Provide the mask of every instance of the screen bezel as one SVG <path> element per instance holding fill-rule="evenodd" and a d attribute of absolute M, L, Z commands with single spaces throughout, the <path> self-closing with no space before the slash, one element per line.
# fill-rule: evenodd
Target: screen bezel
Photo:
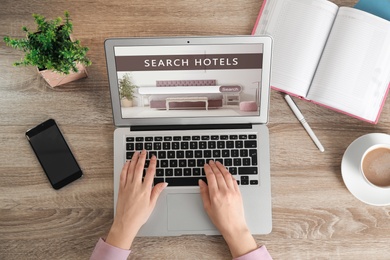
<path fill-rule="evenodd" d="M 65 139 L 58 126 L 54 119 L 49 119 L 44 122 L 40 124 L 33 128 L 26 131 L 26 136 L 38 160 L 48 179 L 53 188 L 57 190 L 74 181 L 81 177 L 83 174 L 81 169 L 68 144 Z M 57 182 L 52 182 L 51 176 L 57 173 L 49 172 L 47 171 L 47 167 L 43 164 L 41 160 L 40 155 L 36 150 L 33 144 L 30 140 L 32 137 L 42 134 L 46 130 L 53 127 L 58 134 L 64 142 L 65 146 L 63 147 L 71 156 L 74 161 L 75 165 L 77 166 L 77 170 L 66 177 Z"/>
<path fill-rule="evenodd" d="M 254 36 L 248 35 L 245 36 L 186 37 L 148 38 L 113 38 L 105 40 L 105 51 L 112 106 L 114 120 L 114 124 L 119 127 L 124 126 L 149 125 L 170 125 L 225 124 L 245 124 L 249 123 L 258 124 L 267 124 L 269 116 L 270 83 L 271 71 L 272 43 L 272 38 L 268 36 Z M 244 44 L 263 44 L 263 50 L 262 83 L 260 97 L 259 115 L 255 116 L 233 117 L 226 117 L 178 118 L 123 118 L 121 112 L 121 107 L 119 94 L 117 85 L 118 80 L 115 59 L 115 47 L 130 46 L 172 46 L 195 45 L 212 45 L 215 44 L 221 45 Z"/>

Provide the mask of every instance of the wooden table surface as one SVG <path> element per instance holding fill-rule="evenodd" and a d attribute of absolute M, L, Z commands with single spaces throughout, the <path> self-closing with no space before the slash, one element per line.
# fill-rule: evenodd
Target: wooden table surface
<path fill-rule="evenodd" d="M 99 237 L 106 235 L 113 219 L 113 123 L 103 44 L 105 39 L 111 37 L 152 36 L 223 35 L 250 34 L 263 1 L 251 0 L 216 0 L 212 1 L 178 0 L 113 0 L 109 1 L 95 0 L 40 1 L 36 0 L 2 0 L 0 6 L 0 36 L 24 37 L 21 26 L 35 27 L 31 13 L 39 13 L 51 19 L 63 15 L 64 10 L 69 10 L 74 26 L 74 37 L 90 48 L 88 55 L 94 64 L 88 68 L 89 77 L 54 89 L 49 88 L 33 67 L 13 67 L 12 63 L 22 57 L 22 53 L 0 43 L 0 259 L 88 259 Z M 362 135 L 370 133 L 390 133 L 390 101 L 385 105 L 378 125 L 369 124 L 304 101 L 295 100 L 327 151 L 322 153 L 318 150 L 292 113 L 280 93 L 272 90 L 269 128 L 270 132 L 273 217 L 273 230 L 270 235 L 255 236 L 259 244 L 265 244 L 274 259 L 390 259 L 390 207 L 380 207 L 367 205 L 355 198 L 347 189 L 342 179 L 340 165 L 344 151 L 352 141 Z M 58 191 L 53 190 L 47 180 L 24 135 L 25 130 L 49 118 L 57 119 L 84 172 L 84 178 Z M 133 245 L 131 259 L 231 259 L 228 249 L 221 236 L 197 236 L 137 238 Z M 353 6 L 357 0 L 333 1 L 339 5 Z"/>

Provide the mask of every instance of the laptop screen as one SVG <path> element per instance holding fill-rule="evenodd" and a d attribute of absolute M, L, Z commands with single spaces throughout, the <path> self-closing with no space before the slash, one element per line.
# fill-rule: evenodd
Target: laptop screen
<path fill-rule="evenodd" d="M 146 44 L 113 44 L 110 49 L 112 53 L 113 69 L 109 68 L 110 84 L 113 102 L 118 104 L 119 114 L 122 120 L 142 121 L 167 119 L 172 123 L 177 119 L 195 120 L 199 119 L 223 121 L 229 118 L 259 118 L 262 111 L 261 104 L 261 95 L 268 92 L 261 91 L 264 87 L 269 88 L 269 84 L 264 84 L 264 63 L 264 57 L 265 43 L 257 41 L 244 43 L 240 42 L 224 43 L 221 38 L 217 42 L 201 43 L 202 38 L 185 38 L 181 44 L 170 43 L 168 38 L 158 44 L 150 44 L 146 39 Z"/>

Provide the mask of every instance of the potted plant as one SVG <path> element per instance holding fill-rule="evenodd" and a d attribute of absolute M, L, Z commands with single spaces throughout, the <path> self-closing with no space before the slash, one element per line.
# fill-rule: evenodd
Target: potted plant
<path fill-rule="evenodd" d="M 66 10 L 65 15 L 65 21 L 63 25 L 61 16 L 53 20 L 47 20 L 41 15 L 33 14 L 37 27 L 37 32 L 32 32 L 24 26 L 22 29 L 26 33 L 26 37 L 21 39 L 15 39 L 5 35 L 4 40 L 7 45 L 25 52 L 25 55 L 20 62 L 15 62 L 14 66 L 26 66 L 31 65 L 37 67 L 38 71 L 51 87 L 60 85 L 82 78 L 87 77 L 87 73 L 85 67 L 91 65 L 91 61 L 85 56 L 89 48 L 81 46 L 80 41 L 71 39 L 71 34 L 73 30 L 73 26 L 70 20 L 69 14 Z"/>
<path fill-rule="evenodd" d="M 132 107 L 133 105 L 133 99 L 136 98 L 134 95 L 138 86 L 132 83 L 131 78 L 128 74 L 126 74 L 121 78 L 123 79 L 119 79 L 119 92 L 121 100 L 121 105 L 124 107 Z"/>

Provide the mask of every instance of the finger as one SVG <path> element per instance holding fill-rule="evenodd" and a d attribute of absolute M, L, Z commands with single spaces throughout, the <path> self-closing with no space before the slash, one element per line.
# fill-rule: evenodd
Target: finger
<path fill-rule="evenodd" d="M 237 181 L 233 176 L 232 174 L 231 176 L 232 180 L 234 189 L 236 192 L 240 193 L 240 191 L 239 186 Z"/>
<path fill-rule="evenodd" d="M 205 164 L 204 167 L 204 168 L 206 175 L 208 185 L 208 189 L 209 193 L 214 194 L 217 190 L 218 192 L 218 188 L 217 181 L 215 175 L 212 170 L 209 164 Z"/>
<path fill-rule="evenodd" d="M 151 192 L 150 203 L 151 207 L 154 208 L 156 204 L 157 200 L 161 193 L 168 185 L 168 183 L 164 182 L 163 183 L 159 183 L 154 186 Z"/>
<path fill-rule="evenodd" d="M 226 189 L 227 187 L 227 185 L 224 177 L 221 172 L 217 166 L 214 161 L 210 161 L 209 164 L 215 176 L 216 182 L 218 186 L 219 189 Z"/>
<path fill-rule="evenodd" d="M 151 186 L 152 185 L 156 170 L 157 159 L 155 155 L 154 154 L 150 160 L 149 166 L 147 170 L 145 175 L 144 180 L 145 185 Z"/>
<path fill-rule="evenodd" d="M 133 181 L 136 182 L 142 182 L 143 173 L 144 169 L 145 162 L 147 153 L 146 154 L 146 150 L 142 150 L 142 151 L 140 154 L 134 170 L 133 173 Z"/>
<path fill-rule="evenodd" d="M 211 203 L 210 199 L 209 188 L 208 186 L 203 180 L 199 179 L 198 183 L 200 188 L 200 192 L 204 208 L 205 208 L 206 212 L 207 212 L 210 207 Z"/>
<path fill-rule="evenodd" d="M 130 161 L 128 161 L 130 160 L 126 161 L 121 171 L 120 178 L 120 188 L 124 188 L 126 186 L 127 176 L 127 172 L 130 165 Z"/>
<path fill-rule="evenodd" d="M 225 182 L 228 188 L 233 189 L 234 189 L 233 182 L 231 177 L 232 175 L 230 173 L 223 164 L 218 161 L 217 160 L 216 165 L 217 167 L 222 174 L 225 180 Z"/>
<path fill-rule="evenodd" d="M 133 181 L 135 168 L 138 161 L 138 159 L 140 154 L 137 150 L 133 155 L 131 159 L 131 161 L 127 171 L 127 183 Z"/>

